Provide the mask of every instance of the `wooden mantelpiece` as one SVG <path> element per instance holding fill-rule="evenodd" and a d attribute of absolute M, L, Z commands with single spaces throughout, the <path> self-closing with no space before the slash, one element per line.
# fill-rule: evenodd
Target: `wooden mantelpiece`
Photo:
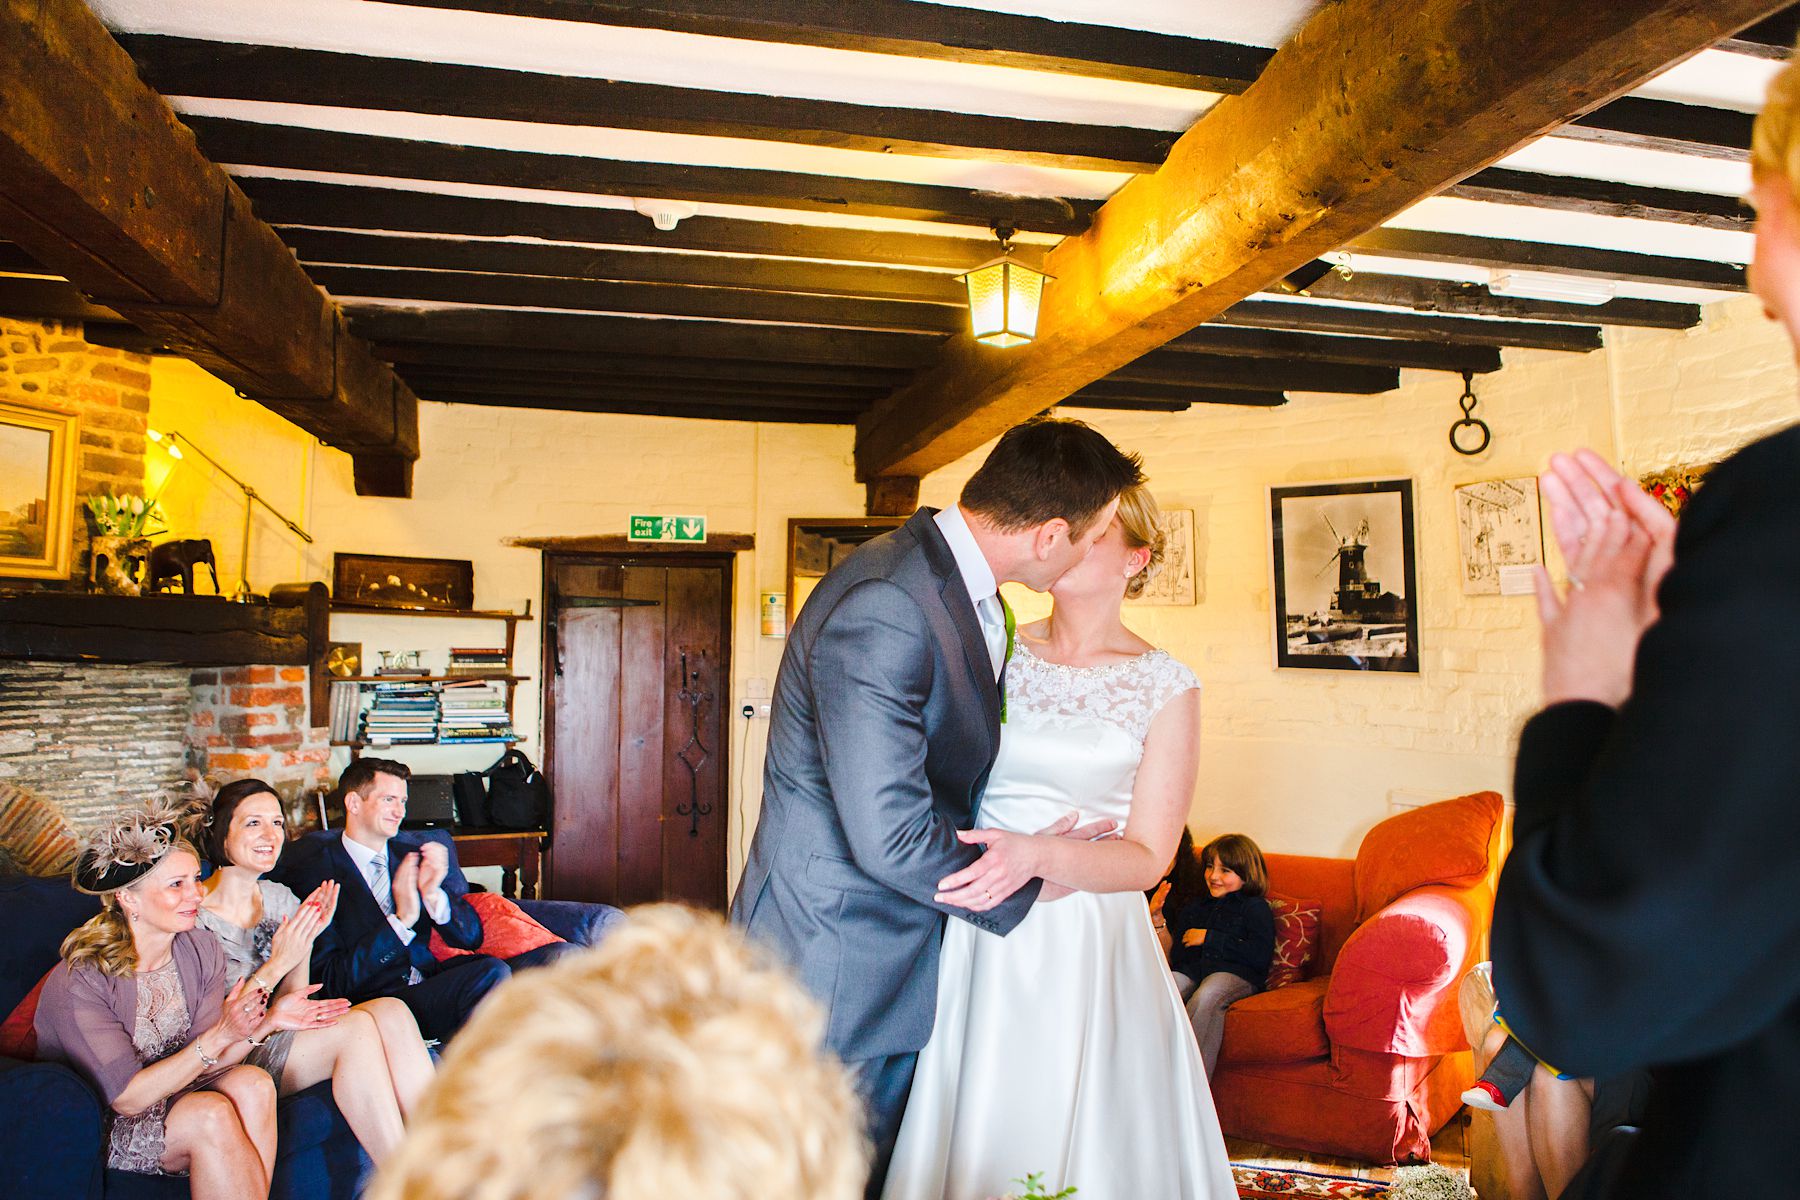
<path fill-rule="evenodd" d="M 193 666 L 300 665 L 312 667 L 310 705 L 315 722 L 324 716 L 328 681 L 322 668 L 329 596 L 323 583 L 278 586 L 267 604 L 236 604 L 217 597 L 169 595 L 134 597 L 63 592 L 0 592 L 0 658 L 115 663 L 168 663 Z"/>

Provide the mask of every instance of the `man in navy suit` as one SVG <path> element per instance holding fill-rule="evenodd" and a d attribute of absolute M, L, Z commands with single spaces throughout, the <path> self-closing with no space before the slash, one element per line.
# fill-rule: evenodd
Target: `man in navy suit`
<path fill-rule="evenodd" d="M 340 779 L 346 814 L 343 832 L 315 834 L 290 844 L 272 877 L 304 896 L 325 879 L 337 880 L 342 889 L 336 916 L 315 940 L 311 963 L 313 980 L 323 985 L 320 994 L 360 1002 L 378 996 L 396 996 L 409 1006 L 426 1038 L 446 1039 L 455 1032 L 482 998 L 528 958 L 548 956 L 549 946 L 510 963 L 477 953 L 438 962 L 428 948 L 434 929 L 453 948 L 476 951 L 483 941 L 482 921 L 466 899 L 468 885 L 443 842 L 399 829 L 406 813 L 408 766 L 376 757 L 353 760 Z"/>

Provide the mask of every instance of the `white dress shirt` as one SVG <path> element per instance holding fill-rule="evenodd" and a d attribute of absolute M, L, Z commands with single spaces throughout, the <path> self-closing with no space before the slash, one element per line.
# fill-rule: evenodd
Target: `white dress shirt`
<path fill-rule="evenodd" d="M 1005 620 L 995 575 L 974 537 L 959 506 L 952 504 L 936 514 L 934 519 L 948 543 L 982 629 L 996 680 L 1000 677 L 1004 665 L 1006 642 Z"/>
<path fill-rule="evenodd" d="M 381 851 L 372 850 L 348 836 L 347 832 L 342 837 L 343 845 L 367 887 L 374 895 L 373 872 L 372 867 L 378 852 L 385 859 L 387 855 L 385 845 Z M 427 903 L 422 900 L 422 907 L 433 923 L 439 925 L 445 924 L 450 918 L 450 906 L 448 896 L 440 886 L 431 902 Z M 417 932 L 390 913 L 387 920 L 402 944 L 410 946 Z M 388 900 L 391 905 L 391 875 Z M 377 903 L 381 905 L 382 897 L 376 895 Z"/>

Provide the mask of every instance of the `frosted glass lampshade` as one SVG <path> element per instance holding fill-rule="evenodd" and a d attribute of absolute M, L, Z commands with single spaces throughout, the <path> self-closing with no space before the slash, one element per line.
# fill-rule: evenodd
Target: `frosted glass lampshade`
<path fill-rule="evenodd" d="M 982 343 L 999 347 L 1009 347 L 1028 343 L 1035 337 L 1043 287 L 1050 277 L 1008 257 L 1002 257 L 976 268 L 961 277 L 967 287 L 973 337 Z"/>

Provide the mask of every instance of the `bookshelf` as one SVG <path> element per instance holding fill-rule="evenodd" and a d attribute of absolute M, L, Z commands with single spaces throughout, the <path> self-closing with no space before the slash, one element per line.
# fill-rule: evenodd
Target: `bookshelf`
<path fill-rule="evenodd" d="M 426 618 L 486 621 L 504 624 L 504 647 L 493 647 L 508 670 L 362 674 L 331 677 L 331 683 L 354 688 L 354 697 L 346 715 L 340 711 L 337 690 L 333 689 L 331 746 L 348 748 L 353 758 L 366 749 L 394 749 L 515 744 L 522 739 L 513 727 L 517 684 L 530 681 L 530 676 L 512 673 L 518 623 L 533 620 L 528 602 L 524 613 L 501 610 L 462 609 L 450 610 L 406 609 L 333 601 L 329 604 L 331 614 L 411 619 Z M 443 693 L 466 684 L 498 685 L 502 690 L 500 708 L 488 710 L 505 714 L 504 736 L 441 738 Z M 433 712 L 433 739 L 367 737 L 365 719 L 374 706 L 365 704 L 369 693 L 388 684 L 391 695 L 405 696 L 409 702 L 400 710 L 414 713 Z M 428 711 L 422 702 L 429 696 L 433 706 Z M 465 713 L 465 726 L 471 725 Z"/>

